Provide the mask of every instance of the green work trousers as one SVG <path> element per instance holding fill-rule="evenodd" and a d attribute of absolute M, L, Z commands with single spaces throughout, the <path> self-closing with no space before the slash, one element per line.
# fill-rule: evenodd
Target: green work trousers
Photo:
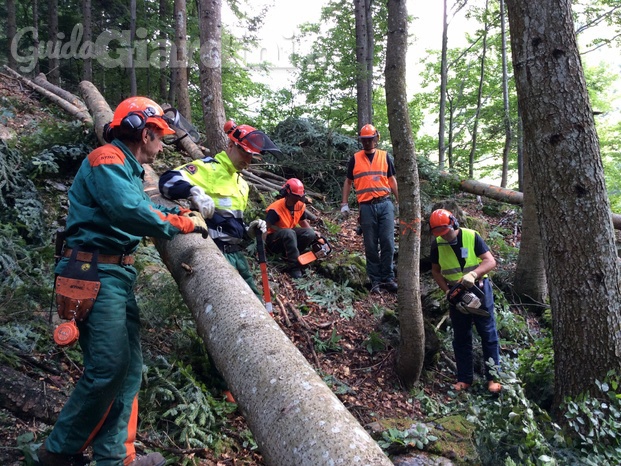
<path fill-rule="evenodd" d="M 261 299 L 261 295 L 255 284 L 254 279 L 251 273 L 249 265 L 245 256 L 241 251 L 230 253 L 224 253 L 225 257 L 232 266 L 238 271 L 240 275 L 246 282 L 250 287 L 253 292 Z"/>
<path fill-rule="evenodd" d="M 140 340 L 139 310 L 134 295 L 133 288 L 137 273 L 132 266 L 100 264 L 98 268 L 101 287 L 93 308 L 86 321 L 78 324 L 80 335 L 79 342 L 83 353 L 84 371 L 69 399 L 63 408 L 50 436 L 45 440 L 48 452 L 64 454 L 77 454 L 90 445 L 93 449 L 93 458 L 99 466 L 122 466 L 124 459 L 135 455 L 134 442 L 137 425 L 137 395 L 140 387 L 143 361 Z M 61 270 L 69 259 L 63 259 L 57 268 L 57 272 Z"/>

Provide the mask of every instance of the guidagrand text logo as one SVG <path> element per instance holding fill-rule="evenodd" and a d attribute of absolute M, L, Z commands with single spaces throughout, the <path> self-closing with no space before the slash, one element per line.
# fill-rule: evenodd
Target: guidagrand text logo
<path fill-rule="evenodd" d="M 219 67 L 221 58 L 216 49 L 210 49 L 207 43 L 201 47 L 199 40 L 187 41 L 185 54 L 178 54 L 175 44 L 166 39 L 148 38 L 148 31 L 142 27 L 137 29 L 132 43 L 129 30 L 105 30 L 93 41 L 83 41 L 84 26 L 80 23 L 76 23 L 69 38 L 62 32 L 57 34 L 57 40 L 53 41 L 41 42 L 38 47 L 25 44 L 33 42 L 32 37 L 35 31 L 34 27 L 20 28 L 11 43 L 10 51 L 13 57 L 20 65 L 19 70 L 25 73 L 33 71 L 39 59 L 51 58 L 62 59 L 94 59 L 104 68 L 128 67 L 143 68 L 153 67 L 161 69 L 187 67 L 197 51 L 199 51 L 199 60 L 207 67 Z M 177 56 L 185 56 L 186 60 L 179 60 Z"/>

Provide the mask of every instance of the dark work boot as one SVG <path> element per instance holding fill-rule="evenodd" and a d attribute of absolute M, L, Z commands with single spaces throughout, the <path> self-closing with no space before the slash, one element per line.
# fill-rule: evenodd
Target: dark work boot
<path fill-rule="evenodd" d="M 42 466 L 86 466 L 90 461 L 84 454 L 59 454 L 48 452 L 44 442 L 37 451 L 38 460 L 35 465 Z"/>
<path fill-rule="evenodd" d="M 146 455 L 137 455 L 135 460 L 128 465 L 130 466 L 164 466 L 166 462 L 165 458 L 159 453 L 155 452 L 154 453 L 150 453 Z"/>
<path fill-rule="evenodd" d="M 382 283 L 381 286 L 384 289 L 390 292 L 396 293 L 398 289 L 398 286 L 396 282 L 392 279 Z"/>
<path fill-rule="evenodd" d="M 291 277 L 295 279 L 298 279 L 302 277 L 302 273 L 300 269 L 298 268 L 290 268 L 288 272 Z"/>

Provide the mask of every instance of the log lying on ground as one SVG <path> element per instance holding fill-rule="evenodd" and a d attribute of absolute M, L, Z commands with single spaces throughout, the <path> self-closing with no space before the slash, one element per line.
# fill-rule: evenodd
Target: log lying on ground
<path fill-rule="evenodd" d="M 193 314 L 198 331 L 215 363 L 227 382 L 246 419 L 267 464 L 272 465 L 319 466 L 324 465 L 392 465 L 376 443 L 341 403 L 267 312 L 248 286 L 219 251 L 211 239 L 203 239 L 199 234 L 179 235 L 171 241 L 154 240 L 158 251 L 177 283 L 185 302 Z M 171 203 L 160 197 L 157 190 L 157 175 L 147 166 L 145 189 L 156 203 L 167 205 Z"/>
<path fill-rule="evenodd" d="M 88 112 L 88 109 L 82 100 L 77 96 L 49 82 L 44 74 L 40 73 L 33 81 L 38 85 L 50 92 L 56 95 L 70 103 L 80 110 L 84 112 Z"/>
<path fill-rule="evenodd" d="M 38 93 L 55 103 L 68 113 L 77 118 L 85 124 L 88 125 L 92 125 L 93 121 L 91 115 L 87 112 L 79 108 L 55 94 L 47 90 L 30 80 L 22 76 L 21 75 L 5 65 L 4 68 L 7 72 L 24 83 L 29 87 Z"/>
<path fill-rule="evenodd" d="M 97 88 L 90 81 L 83 81 L 79 83 L 79 88 L 86 105 L 93 117 L 96 134 L 101 145 L 106 143 L 103 137 L 103 129 L 105 124 L 112 121 L 113 113 L 110 107 Z"/>
<path fill-rule="evenodd" d="M 462 180 L 459 182 L 462 190 L 469 193 L 488 197 L 500 201 L 516 205 L 522 205 L 523 201 L 523 193 L 517 191 L 504 188 L 471 180 Z M 614 229 L 621 230 L 621 215 L 613 213 L 611 213 Z"/>
<path fill-rule="evenodd" d="M 50 425 L 54 424 L 61 410 L 67 399 L 65 395 L 58 391 L 50 388 L 44 381 L 36 381 L 8 366 L 0 365 L 0 408 L 7 409 L 22 419 L 36 419 Z"/>

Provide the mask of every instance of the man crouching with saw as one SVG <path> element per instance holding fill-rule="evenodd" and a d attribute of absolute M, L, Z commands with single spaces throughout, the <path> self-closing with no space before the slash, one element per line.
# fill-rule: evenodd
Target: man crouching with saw
<path fill-rule="evenodd" d="M 439 209 L 432 212 L 429 222 L 434 239 L 431 246 L 432 275 L 438 285 L 446 294 L 449 301 L 451 318 L 454 334 L 453 344 L 457 369 L 457 383 L 453 385 L 454 390 L 459 391 L 467 390 L 473 384 L 473 360 L 472 325 L 474 324 L 481 338 L 488 390 L 492 393 L 501 392 L 502 386 L 494 381 L 487 363 L 491 357 L 495 366 L 499 367 L 499 346 L 494 313 L 494 303 L 492 287 L 487 274 L 496 266 L 496 262 L 489 248 L 479 233 L 474 230 L 460 227 L 457 220 L 449 210 Z"/>

